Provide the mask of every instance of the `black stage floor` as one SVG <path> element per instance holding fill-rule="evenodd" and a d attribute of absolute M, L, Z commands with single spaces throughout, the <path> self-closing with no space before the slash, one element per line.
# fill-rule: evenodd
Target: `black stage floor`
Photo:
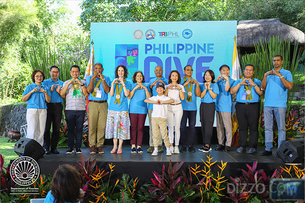
<path fill-rule="evenodd" d="M 273 155 L 264 157 L 259 154 L 264 151 L 264 147 L 259 147 L 258 152 L 252 155 L 246 153 L 242 154 L 236 153 L 237 147 L 231 147 L 231 151 L 227 152 L 221 151 L 215 151 L 216 145 L 212 145 L 212 151 L 208 153 L 203 153 L 198 151 L 199 145 L 195 146 L 196 150 L 196 153 L 185 152 L 187 153 L 174 154 L 171 156 L 166 156 L 165 152 L 157 154 L 159 156 L 151 156 L 151 154 L 146 152 L 148 146 L 143 146 L 144 154 L 131 154 L 129 145 L 123 145 L 123 154 L 110 154 L 113 145 L 105 145 L 104 148 L 105 154 L 89 155 L 90 148 L 81 148 L 84 157 L 86 162 L 91 156 L 91 159 L 96 159 L 99 168 L 104 168 L 107 172 L 109 168 L 108 164 L 113 163 L 115 166 L 112 178 L 120 178 L 124 172 L 134 178 L 139 177 L 139 183 L 142 184 L 150 181 L 153 177 L 152 172 L 155 171 L 160 174 L 164 163 L 167 169 L 170 159 L 173 163 L 185 160 L 182 170 L 187 171 L 189 166 L 194 167 L 196 163 L 202 167 L 204 166 L 203 162 L 208 160 L 207 155 L 213 158 L 212 162 L 217 161 L 217 163 L 213 165 L 212 170 L 218 170 L 217 164 L 220 164 L 221 161 L 228 162 L 227 166 L 223 173 L 227 178 L 231 177 L 237 177 L 241 175 L 240 169 L 247 169 L 246 164 L 252 165 L 256 159 L 258 163 L 257 169 L 264 169 L 267 175 L 271 176 L 275 169 L 280 169 L 280 165 L 283 167 L 289 163 L 284 163 L 281 159 L 276 157 L 276 149 L 273 149 Z M 69 155 L 65 155 L 67 148 L 60 148 L 57 150 L 61 153 L 57 155 L 54 154 L 46 155 L 38 161 L 40 168 L 42 174 L 53 174 L 60 164 L 68 164 L 75 165 L 77 161 L 80 161 L 80 155 L 75 154 Z M 304 162 L 299 164 L 303 169 L 304 165 Z"/>

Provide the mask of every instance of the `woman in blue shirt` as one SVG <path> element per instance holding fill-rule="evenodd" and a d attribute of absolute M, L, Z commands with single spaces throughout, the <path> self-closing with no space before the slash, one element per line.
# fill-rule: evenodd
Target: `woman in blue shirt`
<path fill-rule="evenodd" d="M 131 85 L 129 81 L 126 81 L 128 71 L 124 65 L 118 65 L 115 70 L 115 78 L 111 84 L 111 88 L 109 93 L 111 97 L 108 111 L 106 128 L 105 139 L 113 139 L 113 143 L 114 145 L 111 151 L 112 155 L 113 153 L 122 154 L 122 148 L 123 140 L 127 140 L 130 139 L 130 122 L 128 112 L 128 102 L 127 98 L 130 93 L 130 87 Z M 119 147 L 118 144 L 118 139 L 119 141 Z"/>
<path fill-rule="evenodd" d="M 33 139 L 37 141 L 43 147 L 44 138 L 44 134 L 47 116 L 47 103 L 49 103 L 51 99 L 49 95 L 52 95 L 47 87 L 41 84 L 45 78 L 43 71 L 39 70 L 34 70 L 31 76 L 33 83 L 27 86 L 24 91 L 22 96 L 22 100 L 27 102 L 27 112 L 26 116 L 27 122 L 27 138 Z"/>
<path fill-rule="evenodd" d="M 201 128 L 203 139 L 204 146 L 203 147 L 199 149 L 199 151 L 206 152 L 212 151 L 211 150 L 210 145 L 211 139 L 213 132 L 213 127 L 215 112 L 215 106 L 216 98 L 219 93 L 219 89 L 217 84 L 214 82 L 215 76 L 214 72 L 212 70 L 208 70 L 204 73 L 203 80 L 203 84 L 200 85 L 201 94 L 200 97 L 201 98 L 200 113 Z"/>
<path fill-rule="evenodd" d="M 132 77 L 132 80 L 134 84 L 132 84 L 131 91 L 128 98 L 131 99 L 130 102 L 129 109 L 129 113 L 131 124 L 131 137 L 130 144 L 132 145 L 131 152 L 132 153 L 143 153 L 143 151 L 141 147 L 142 143 L 144 127 L 145 122 L 147 113 L 148 110 L 147 105 L 144 101 L 146 99 L 151 97 L 151 95 L 149 85 L 144 83 L 145 82 L 145 78 L 142 72 L 140 71 L 136 71 Z M 135 147 L 136 143 L 137 145 L 137 150 Z"/>

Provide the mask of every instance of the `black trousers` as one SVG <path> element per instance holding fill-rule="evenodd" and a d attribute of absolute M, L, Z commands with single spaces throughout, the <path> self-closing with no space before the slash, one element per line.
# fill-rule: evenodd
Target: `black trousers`
<path fill-rule="evenodd" d="M 200 114 L 201 128 L 203 139 L 203 144 L 211 145 L 210 144 L 213 133 L 213 126 L 215 114 L 215 103 L 205 103 L 201 102 L 200 109 Z"/>
<path fill-rule="evenodd" d="M 250 136 L 249 140 L 250 146 L 251 148 L 255 148 L 257 147 L 258 137 L 258 127 L 259 117 L 260 107 L 260 103 L 245 103 L 247 104 L 241 103 L 237 103 L 235 107 L 236 109 L 236 114 L 239 125 L 239 137 L 240 146 L 242 147 L 246 147 L 248 131 L 248 127 L 250 130 Z"/>
<path fill-rule="evenodd" d="M 85 110 L 65 110 L 66 119 L 68 127 L 68 147 L 70 148 L 74 148 L 74 137 L 76 141 L 75 144 L 75 148 L 81 148 L 82 139 L 83 131 L 83 126 L 85 115 Z"/>
<path fill-rule="evenodd" d="M 48 103 L 47 106 L 48 107 L 47 112 L 47 117 L 45 130 L 44 135 L 44 148 L 48 151 L 51 144 L 51 150 L 55 150 L 57 147 L 58 142 L 59 138 L 62 115 L 62 113 L 63 107 L 61 103 Z M 51 125 L 53 122 L 52 138 L 50 138 L 50 133 Z"/>

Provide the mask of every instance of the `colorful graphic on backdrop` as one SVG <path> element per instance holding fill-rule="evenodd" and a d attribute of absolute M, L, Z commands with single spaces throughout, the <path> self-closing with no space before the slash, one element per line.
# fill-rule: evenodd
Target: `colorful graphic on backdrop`
<path fill-rule="evenodd" d="M 138 69 L 138 45 L 136 44 L 116 44 L 115 47 L 115 67 L 117 67 L 119 65 L 124 65 L 127 67 L 128 71 L 128 78 L 132 78 L 131 77 Z"/>

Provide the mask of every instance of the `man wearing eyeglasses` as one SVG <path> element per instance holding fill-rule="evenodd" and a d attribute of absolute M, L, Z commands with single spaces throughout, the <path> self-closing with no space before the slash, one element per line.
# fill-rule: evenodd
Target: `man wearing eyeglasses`
<path fill-rule="evenodd" d="M 89 124 L 89 138 L 90 154 L 95 154 L 97 149 L 99 154 L 104 154 L 103 148 L 105 137 L 105 131 L 107 116 L 108 105 L 107 101 L 108 97 L 108 94 L 110 90 L 111 83 L 110 78 L 102 74 L 104 70 L 102 63 L 95 63 L 94 74 L 86 79 L 86 87 L 89 94 L 88 114 Z"/>
<path fill-rule="evenodd" d="M 188 65 L 184 67 L 184 76 L 181 80 L 180 84 L 184 86 L 185 90 L 185 98 L 186 99 L 182 100 L 183 113 L 180 130 L 181 132 L 181 143 L 182 147 L 180 150 L 181 153 L 185 153 L 187 150 L 187 145 L 189 152 L 194 153 L 196 152 L 196 151 L 194 147 L 195 129 L 196 120 L 197 106 L 196 102 L 198 97 L 200 96 L 201 92 L 199 85 L 199 82 L 192 78 L 193 71 L 192 66 Z M 189 124 L 188 145 L 187 143 L 186 128 L 187 118 L 189 120 Z"/>
<path fill-rule="evenodd" d="M 59 154 L 59 151 L 57 149 L 58 139 L 59 141 L 60 130 L 62 115 L 63 106 L 62 105 L 63 100 L 59 93 L 60 90 L 63 85 L 63 83 L 59 78 L 60 69 L 56 66 L 51 66 L 50 69 L 50 74 L 51 78 L 43 81 L 43 85 L 47 86 L 51 93 L 51 99 L 50 103 L 47 103 L 47 118 L 45 130 L 44 135 L 44 147 L 47 155 L 48 154 Z M 53 123 L 52 137 L 50 139 L 50 134 L 51 124 Z"/>

